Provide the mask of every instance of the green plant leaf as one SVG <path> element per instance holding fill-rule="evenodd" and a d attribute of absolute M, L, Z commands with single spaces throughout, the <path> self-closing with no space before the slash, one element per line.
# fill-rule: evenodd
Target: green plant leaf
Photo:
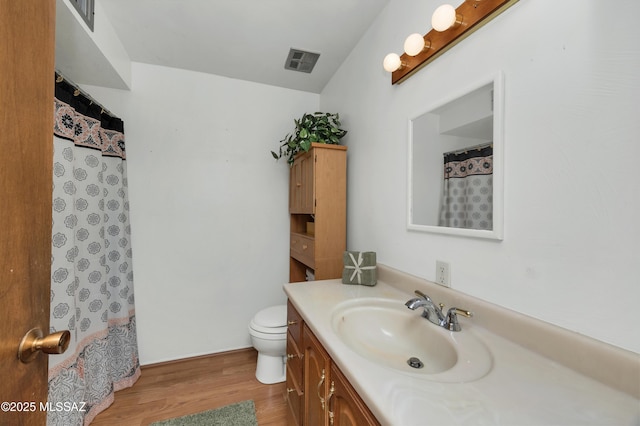
<path fill-rule="evenodd" d="M 273 151 L 271 151 L 273 157 L 278 159 L 286 155 L 288 157 L 287 162 L 292 164 L 296 155 L 302 151 L 308 151 L 311 147 L 311 143 L 318 143 L 339 144 L 342 137 L 347 134 L 347 131 L 340 128 L 339 114 L 326 112 L 316 112 L 312 113 L 305 113 L 298 119 L 294 119 L 295 128 L 293 133 L 288 134 L 280 142 L 279 155 Z"/>

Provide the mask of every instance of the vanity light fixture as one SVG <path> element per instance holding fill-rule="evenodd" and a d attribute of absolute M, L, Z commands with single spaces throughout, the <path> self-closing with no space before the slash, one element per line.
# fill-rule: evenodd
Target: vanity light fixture
<path fill-rule="evenodd" d="M 430 48 L 431 46 L 431 41 L 425 39 L 422 35 L 418 33 L 414 33 L 407 37 L 404 44 L 404 50 L 407 55 L 411 56 L 415 56 Z"/>
<path fill-rule="evenodd" d="M 464 0 L 462 4 L 456 8 L 448 4 L 438 7 L 432 17 L 432 30 L 423 36 L 419 34 L 411 34 L 406 40 L 404 45 L 405 53 L 399 56 L 393 52 L 386 56 L 383 63 L 384 69 L 391 74 L 393 84 L 399 83 L 435 59 L 518 1 L 519 0 Z"/>
<path fill-rule="evenodd" d="M 456 13 L 456 9 L 452 5 L 448 4 L 443 4 L 436 9 L 433 14 L 431 20 L 433 29 L 440 32 L 446 31 L 446 30 L 460 26 L 463 18 L 461 14 Z"/>
<path fill-rule="evenodd" d="M 398 70 L 402 70 L 406 65 L 401 59 L 399 55 L 395 53 L 391 53 L 386 55 L 383 61 L 383 68 L 388 72 L 394 72 Z"/>

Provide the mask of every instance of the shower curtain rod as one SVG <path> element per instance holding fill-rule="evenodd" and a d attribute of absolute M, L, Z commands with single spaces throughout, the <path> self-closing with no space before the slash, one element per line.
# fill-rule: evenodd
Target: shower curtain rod
<path fill-rule="evenodd" d="M 488 147 L 493 146 L 493 142 L 488 142 L 490 143 L 483 143 L 473 146 L 467 147 L 457 150 L 442 153 L 444 154 L 442 155 L 447 155 L 465 153 L 469 151 L 471 151 L 475 149 L 480 150 Z"/>
<path fill-rule="evenodd" d="M 93 97 L 83 90 L 76 84 L 62 73 L 62 72 L 55 68 L 56 79 L 56 83 L 59 83 L 63 81 L 70 85 L 74 88 L 74 96 L 78 96 L 81 94 L 91 102 L 91 104 L 94 104 L 100 107 L 103 113 L 107 113 L 106 114 L 113 118 L 118 118 L 100 103 L 96 101 Z"/>

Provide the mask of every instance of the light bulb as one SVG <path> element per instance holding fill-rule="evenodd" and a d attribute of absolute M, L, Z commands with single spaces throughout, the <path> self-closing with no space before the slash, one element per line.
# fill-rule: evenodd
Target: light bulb
<path fill-rule="evenodd" d="M 387 55 L 386 55 L 383 61 L 383 65 L 384 69 L 388 72 L 393 72 L 401 68 L 402 64 L 402 62 L 399 56 L 395 53 L 391 53 Z"/>
<path fill-rule="evenodd" d="M 452 27 L 456 22 L 456 10 L 452 5 L 448 4 L 443 4 L 437 8 L 434 12 L 432 16 L 432 26 L 434 30 L 441 32 L 446 30 Z"/>
<path fill-rule="evenodd" d="M 415 56 L 422 52 L 425 48 L 426 44 L 424 38 L 421 34 L 415 33 L 410 35 L 409 35 L 405 41 L 404 46 L 404 50 L 407 55 L 411 56 Z"/>

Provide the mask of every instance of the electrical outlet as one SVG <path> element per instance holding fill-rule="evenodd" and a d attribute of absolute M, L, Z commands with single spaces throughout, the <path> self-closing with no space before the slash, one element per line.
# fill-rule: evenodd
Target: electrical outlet
<path fill-rule="evenodd" d="M 436 282 L 441 285 L 447 287 L 451 287 L 450 280 L 450 268 L 449 263 L 441 261 L 436 261 Z"/>

